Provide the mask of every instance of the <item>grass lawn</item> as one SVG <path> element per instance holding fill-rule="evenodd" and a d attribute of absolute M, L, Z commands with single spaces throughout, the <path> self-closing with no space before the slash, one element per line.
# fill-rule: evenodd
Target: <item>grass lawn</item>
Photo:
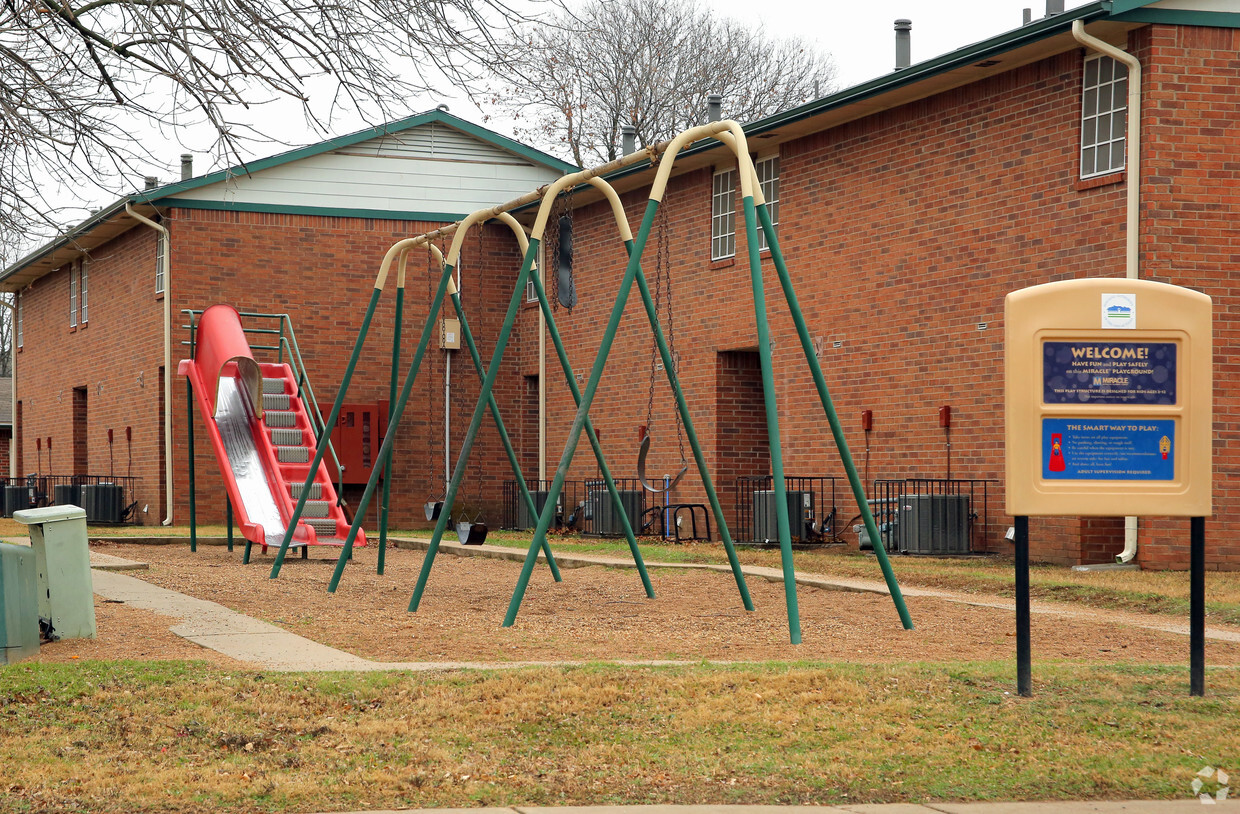
<path fill-rule="evenodd" d="M 177 812 L 305 811 L 379 807 L 672 803 L 827 804 L 906 801 L 1188 798 L 1194 773 L 1206 765 L 1230 768 L 1240 752 L 1234 713 L 1240 698 L 1240 670 L 1211 670 L 1206 698 L 1187 697 L 1187 668 L 1038 664 L 1034 699 L 1014 699 L 1011 664 L 816 664 L 626 668 L 612 666 L 440 674 L 256 674 L 181 663 L 79 663 L 0 667 L 0 752 L 6 756 L 0 788 L 4 811 Z"/>

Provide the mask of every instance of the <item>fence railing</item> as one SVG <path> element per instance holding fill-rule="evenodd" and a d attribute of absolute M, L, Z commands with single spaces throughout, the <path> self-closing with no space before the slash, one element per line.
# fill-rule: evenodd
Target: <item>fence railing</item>
<path fill-rule="evenodd" d="M 140 520 L 136 495 L 138 477 L 81 474 L 72 475 L 40 474 L 36 473 L 14 480 L 4 479 L 3 492 L 3 515 L 10 518 L 16 510 L 58 505 L 76 505 L 86 510 L 88 523 L 116 525 L 125 524 L 137 524 Z"/>
<path fill-rule="evenodd" d="M 870 495 L 870 502 L 880 534 L 888 551 L 919 554 L 968 554 L 982 549 L 991 529 L 990 492 L 998 480 L 970 479 L 905 478 L 875 480 Z"/>
<path fill-rule="evenodd" d="M 839 542 L 840 522 L 837 496 L 847 493 L 847 482 L 832 476 L 785 476 L 785 485 L 788 507 L 791 541 L 797 544 L 818 544 Z M 736 479 L 734 487 L 734 522 L 731 530 L 736 543 L 754 545 L 778 544 L 777 511 L 773 475 L 743 476 Z"/>
<path fill-rule="evenodd" d="M 553 529 L 574 531 L 586 535 L 609 537 L 623 537 L 623 523 L 613 504 L 603 479 L 566 480 L 556 505 Z M 636 535 L 661 534 L 662 506 L 648 505 L 646 492 L 637 478 L 618 478 L 615 483 L 630 524 Z M 523 530 L 534 528 L 539 518 L 531 515 L 515 480 L 508 480 L 503 485 L 502 529 Z M 552 481 L 548 480 L 527 479 L 526 485 L 538 510 L 542 511 L 546 505 Z"/>

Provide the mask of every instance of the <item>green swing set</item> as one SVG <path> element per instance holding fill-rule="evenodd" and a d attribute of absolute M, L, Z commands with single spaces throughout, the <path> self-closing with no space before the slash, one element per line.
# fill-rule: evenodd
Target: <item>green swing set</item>
<path fill-rule="evenodd" d="M 648 596 L 654 598 L 653 588 L 588 415 L 632 287 L 636 283 L 668 381 L 745 608 L 754 609 L 689 410 L 651 292 L 640 263 L 677 155 L 696 141 L 712 137 L 735 153 L 739 168 L 772 473 L 790 639 L 796 645 L 801 639 L 778 419 L 757 229 L 763 230 L 797 334 L 870 539 L 881 539 L 830 395 L 762 194 L 741 126 L 733 121 L 720 121 L 688 129 L 675 138 L 598 167 L 562 177 L 554 183 L 508 203 L 474 213 L 457 224 L 392 245 L 385 256 L 328 424 L 335 423 L 391 264 L 399 259 L 397 302 L 400 314 L 405 256 L 418 245 L 436 252 L 431 239 L 452 234 L 453 239 L 417 350 L 398 398 L 395 391 L 399 335 L 399 315 L 394 343 L 391 393 L 393 409 L 376 467 L 371 476 L 328 589 L 334 592 L 382 470 L 390 465 L 395 435 L 445 293 L 451 298 L 476 371 L 483 384 L 443 502 L 449 507 L 462 484 L 468 458 L 486 410 L 491 411 L 528 510 L 539 519 L 503 623 L 506 628 L 514 623 L 540 550 L 544 553 L 558 582 L 559 576 L 546 537 L 582 432 L 589 438 Z M 541 281 L 533 269 L 553 203 L 562 191 L 587 183 L 599 189 L 610 203 L 629 260 L 584 391 L 578 388 Z M 492 391 L 528 279 L 535 290 L 577 410 L 542 511 L 537 511 L 510 445 Z M 483 368 L 451 275 L 469 228 L 495 217 L 512 227 L 524 256 L 490 364 Z M 657 170 L 637 236 L 633 237 L 616 192 L 600 176 L 647 159 L 658 159 Z M 408 610 L 417 611 L 447 523 L 446 511 L 438 519 Z M 914 627 L 884 548 L 876 545 L 875 554 L 904 629 Z M 530 238 L 508 211 L 541 200 Z M 287 534 L 275 559 L 271 576 L 276 578 L 290 542 Z M 386 536 L 386 512 L 382 513 L 380 535 L 380 572 Z M 307 491 L 303 491 L 289 527 L 300 517 Z M 327 445 L 321 440 L 311 470 L 316 469 Z"/>

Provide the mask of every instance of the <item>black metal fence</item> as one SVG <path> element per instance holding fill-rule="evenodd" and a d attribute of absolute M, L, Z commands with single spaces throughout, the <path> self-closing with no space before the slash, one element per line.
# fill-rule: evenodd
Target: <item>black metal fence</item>
<path fill-rule="evenodd" d="M 604 481 L 597 479 L 566 480 L 556 505 L 553 529 L 574 531 L 586 535 L 609 537 L 623 537 L 623 521 L 612 502 Z M 635 534 L 660 534 L 662 507 L 647 505 L 647 492 L 636 478 L 614 479 L 620 499 Z M 502 528 L 509 530 L 524 530 L 536 527 L 538 517 L 531 515 L 522 498 L 516 480 L 510 480 L 504 483 Z M 527 479 L 526 484 L 539 512 L 545 508 L 552 481 Z"/>
<path fill-rule="evenodd" d="M 818 544 L 839 542 L 840 524 L 837 497 L 839 488 L 847 489 L 845 480 L 830 476 L 785 476 L 785 485 L 792 542 L 798 544 Z M 773 476 L 741 476 L 735 481 L 733 537 L 737 544 L 762 545 L 778 542 L 776 498 Z"/>
<path fill-rule="evenodd" d="M 911 478 L 875 480 L 870 495 L 870 504 L 886 550 L 901 553 L 946 555 L 971 553 L 984 548 L 983 544 L 991 530 L 990 491 L 999 481 L 978 479 L 952 479 Z M 862 547 L 869 547 L 868 535 L 862 532 Z"/>
<path fill-rule="evenodd" d="M 31 474 L 17 480 L 3 479 L 3 515 L 10 518 L 16 510 L 58 505 L 76 505 L 86 510 L 88 523 L 111 525 L 136 524 L 140 521 L 136 493 L 137 478 L 99 475 L 53 475 Z"/>

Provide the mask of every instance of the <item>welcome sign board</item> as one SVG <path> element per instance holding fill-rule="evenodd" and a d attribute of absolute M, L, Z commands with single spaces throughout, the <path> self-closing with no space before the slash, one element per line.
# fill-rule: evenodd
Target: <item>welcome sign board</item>
<path fill-rule="evenodd" d="M 1131 515 L 1208 516 L 1211 509 L 1212 352 L 1210 297 L 1190 289 L 1149 281 L 1125 279 L 1085 279 L 1039 285 L 1009 294 L 1005 302 L 1005 334 L 1007 514 L 1013 515 L 1123 516 Z"/>

